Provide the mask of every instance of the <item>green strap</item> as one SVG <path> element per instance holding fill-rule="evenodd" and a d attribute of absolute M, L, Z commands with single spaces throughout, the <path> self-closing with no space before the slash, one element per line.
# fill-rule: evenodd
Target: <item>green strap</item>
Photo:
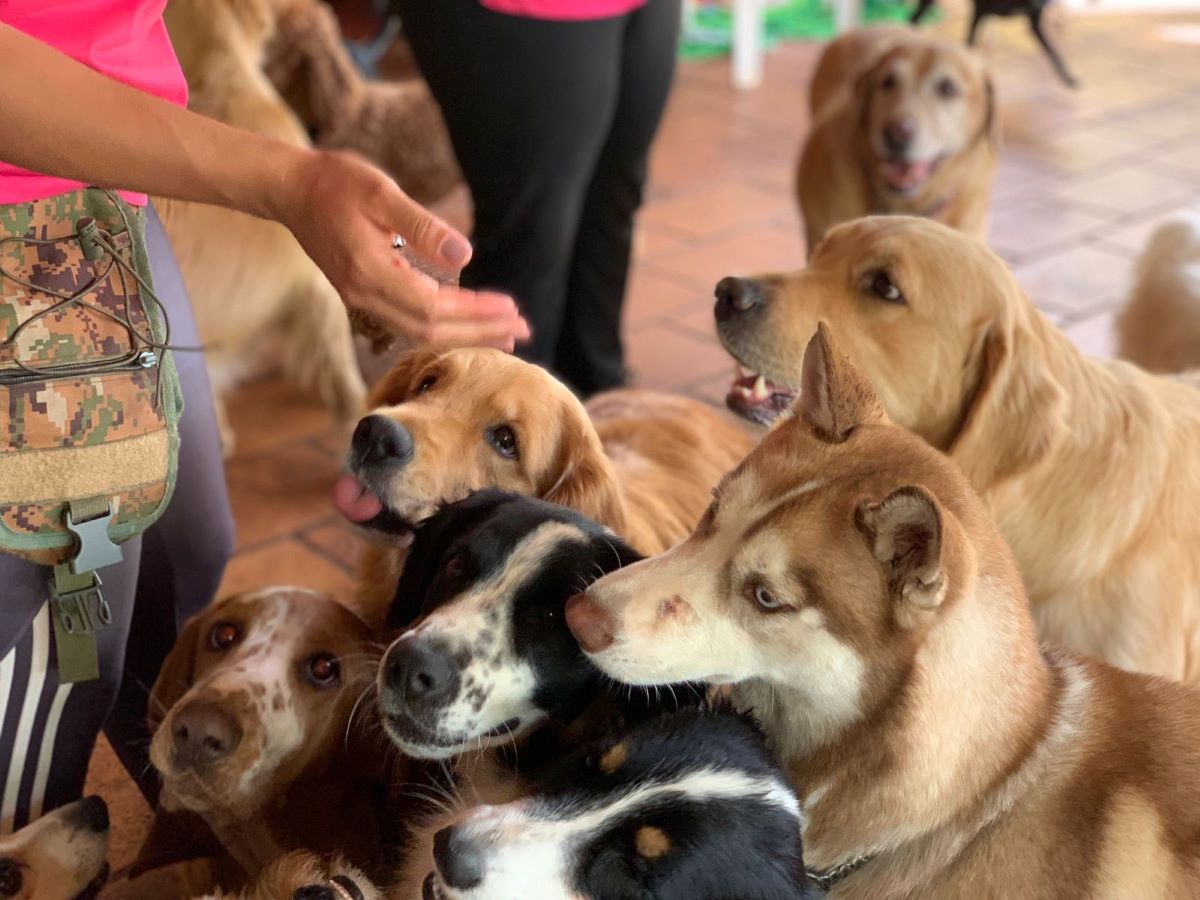
<path fill-rule="evenodd" d="M 102 595 L 100 577 L 94 572 L 72 574 L 69 563 L 55 565 L 50 604 L 56 642 L 59 683 L 72 683 L 96 680 L 99 676 L 97 631 L 111 621 L 111 610 Z"/>

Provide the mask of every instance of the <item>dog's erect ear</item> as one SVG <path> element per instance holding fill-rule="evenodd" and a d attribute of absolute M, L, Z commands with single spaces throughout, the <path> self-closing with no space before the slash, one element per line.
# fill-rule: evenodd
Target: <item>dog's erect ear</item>
<path fill-rule="evenodd" d="M 585 411 L 581 408 L 576 412 L 564 412 L 564 422 L 549 483 L 541 492 L 541 499 L 572 509 L 620 534 L 626 533 L 626 508 L 619 489 L 615 472 Z"/>
<path fill-rule="evenodd" d="M 935 609 L 945 599 L 947 581 L 943 566 L 943 523 L 941 513 L 935 500 L 920 487 L 910 486 L 896 490 L 879 503 L 863 503 L 856 509 L 855 524 L 866 539 L 872 554 L 883 568 L 893 600 L 899 607 L 901 625 L 909 625 L 906 619 L 914 612 Z"/>
<path fill-rule="evenodd" d="M 199 628 L 206 613 L 202 612 L 186 621 L 173 647 L 165 660 L 151 691 L 148 703 L 147 717 L 150 733 L 155 733 L 171 707 L 180 700 L 193 684 Z"/>
<path fill-rule="evenodd" d="M 427 349 L 416 349 L 402 354 L 389 372 L 371 389 L 368 399 L 368 408 L 375 408 L 383 406 L 395 406 L 410 398 L 410 394 L 414 387 L 412 382 L 417 373 L 427 365 L 437 359 L 440 353 Z"/>
<path fill-rule="evenodd" d="M 979 379 L 964 404 L 963 423 L 947 452 L 961 467 L 976 490 L 982 492 L 1007 479 L 1027 471 L 1046 456 L 1066 429 L 1063 420 L 1067 402 L 1065 391 L 1046 369 L 1035 348 L 1030 333 L 999 323 L 995 323 L 981 334 L 974 352 Z"/>
<path fill-rule="evenodd" d="M 822 321 L 806 349 L 803 362 L 800 395 L 795 404 L 795 417 L 807 425 L 823 440 L 835 443 L 843 442 L 857 426 L 869 424 L 884 424 L 890 422 L 873 387 L 863 374 L 844 356 L 837 352 L 827 325 Z"/>

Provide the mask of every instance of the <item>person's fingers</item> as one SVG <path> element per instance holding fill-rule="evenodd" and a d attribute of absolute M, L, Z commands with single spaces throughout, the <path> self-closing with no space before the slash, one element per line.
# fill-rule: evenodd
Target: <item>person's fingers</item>
<path fill-rule="evenodd" d="M 468 240 L 456 230 L 396 188 L 392 204 L 393 229 L 408 242 L 409 251 L 437 267 L 457 273 L 468 263 L 473 251 Z"/>
<path fill-rule="evenodd" d="M 470 346 L 493 347 L 511 352 L 518 339 L 513 324 L 522 320 L 504 319 L 488 319 L 479 321 L 463 320 L 449 320 L 436 322 L 429 333 L 429 343 L 435 346 L 448 347 L 463 347 Z"/>
<path fill-rule="evenodd" d="M 498 317 L 519 318 L 519 311 L 513 299 L 507 295 L 493 291 L 475 291 L 442 284 L 438 290 L 436 304 L 436 319 L 443 320 L 478 319 Z"/>

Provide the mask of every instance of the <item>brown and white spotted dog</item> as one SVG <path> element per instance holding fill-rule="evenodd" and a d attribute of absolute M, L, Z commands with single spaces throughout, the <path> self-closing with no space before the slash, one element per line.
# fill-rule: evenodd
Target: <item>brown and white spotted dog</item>
<path fill-rule="evenodd" d="M 371 631 L 355 614 L 326 595 L 291 587 L 274 587 L 221 599 L 186 624 L 153 689 L 151 703 L 151 760 L 163 778 L 162 807 L 202 814 L 228 852 L 252 875 L 287 849 L 339 850 L 358 863 L 374 859 L 378 846 L 378 779 L 383 768 L 373 743 L 349 725 L 354 705 L 372 680 Z M 338 816 L 312 816 L 313 808 L 338 808 Z"/>
<path fill-rule="evenodd" d="M 955 463 L 888 417 L 870 381 L 832 348 L 824 324 L 807 348 L 797 404 L 717 489 L 713 504 L 690 538 L 667 553 L 605 576 L 567 606 L 568 623 L 593 661 L 611 677 L 635 685 L 696 678 L 731 685 L 735 703 L 752 707 L 789 771 L 803 808 L 805 863 L 821 872 L 846 873 L 830 893 L 837 898 L 1179 898 L 1200 896 L 1200 696 L 1178 684 L 1039 648 L 1022 581 L 1011 553 L 983 504 Z"/>
<path fill-rule="evenodd" d="M 106 805 L 101 798 L 93 796 L 62 807 L 44 816 L 12 835 L 0 838 L 0 900 L 90 900 L 98 895 L 106 879 L 109 821 Z"/>

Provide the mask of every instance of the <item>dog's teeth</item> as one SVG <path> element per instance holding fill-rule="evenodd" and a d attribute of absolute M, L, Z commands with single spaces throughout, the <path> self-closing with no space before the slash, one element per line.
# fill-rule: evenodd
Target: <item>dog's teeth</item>
<path fill-rule="evenodd" d="M 766 399 L 769 395 L 764 376 L 758 375 L 754 382 L 752 396 L 757 399 Z"/>

